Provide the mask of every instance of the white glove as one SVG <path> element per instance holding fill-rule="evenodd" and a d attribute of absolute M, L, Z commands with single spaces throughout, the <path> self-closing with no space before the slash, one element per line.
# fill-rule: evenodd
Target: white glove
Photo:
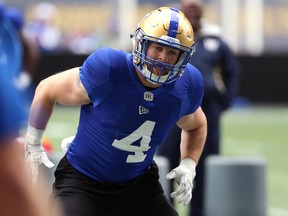
<path fill-rule="evenodd" d="M 185 205 L 189 204 L 190 200 L 191 200 L 192 196 L 193 181 L 196 175 L 196 171 L 195 170 L 196 166 L 196 162 L 193 159 L 189 158 L 184 158 L 183 160 L 182 158 L 180 165 L 174 169 L 169 173 L 166 176 L 167 179 L 172 180 L 170 179 L 175 179 L 179 186 L 178 186 L 177 190 L 171 193 L 171 197 L 174 198 L 179 195 L 179 203 L 181 203 Z"/>
<path fill-rule="evenodd" d="M 69 136 L 71 137 L 64 138 L 61 143 L 61 147 L 63 152 L 64 152 L 65 155 L 66 153 L 68 150 L 68 149 L 75 137 L 76 136 Z"/>
<path fill-rule="evenodd" d="M 34 184 L 36 183 L 39 172 L 39 165 L 43 162 L 45 166 L 51 169 L 54 165 L 49 159 L 44 149 L 41 144 L 44 131 L 42 130 L 37 129 L 29 125 L 28 126 L 27 133 L 25 139 L 25 161 L 28 165 L 28 169 L 31 173 L 32 177 L 32 183 Z"/>

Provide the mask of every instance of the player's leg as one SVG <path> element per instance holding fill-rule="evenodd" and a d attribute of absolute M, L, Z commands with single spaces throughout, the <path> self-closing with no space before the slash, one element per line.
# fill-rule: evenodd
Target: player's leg
<path fill-rule="evenodd" d="M 137 216 L 147 216 L 145 215 L 154 216 L 179 216 L 179 215 L 176 210 L 172 205 L 168 199 L 166 198 L 164 194 L 160 195 L 161 194 L 154 194 L 153 197 L 150 198 L 146 210 L 142 211 L 137 214 Z"/>
<path fill-rule="evenodd" d="M 166 197 L 164 193 L 163 189 L 159 181 L 158 168 L 154 162 L 150 167 L 150 168 L 145 174 L 135 181 L 124 190 L 127 196 L 127 200 L 124 199 L 123 202 L 130 202 L 130 208 L 125 211 L 125 216 L 129 215 L 145 216 L 149 215 L 150 216 L 179 216 L 175 209 Z"/>
<path fill-rule="evenodd" d="M 93 195 L 91 188 L 91 184 L 88 184 L 89 180 L 71 166 L 64 156 L 60 162 L 55 172 L 55 177 L 56 179 L 53 185 L 53 189 L 52 193 L 50 197 L 51 215 L 54 216 L 58 216 L 57 212 L 53 211 L 60 208 L 63 216 L 103 216 L 99 206 L 94 202 Z"/>
<path fill-rule="evenodd" d="M 54 216 L 58 216 L 59 209 L 61 209 L 60 214 L 60 216 L 80 216 L 78 215 L 85 216 L 101 216 L 105 215 L 98 209 L 97 210 L 97 205 L 90 200 L 88 196 L 83 196 L 83 190 L 78 191 L 70 187 L 69 191 L 72 192 L 73 190 L 73 194 L 67 194 L 62 191 L 61 194 L 57 195 L 53 200 L 51 203 L 51 215 Z"/>

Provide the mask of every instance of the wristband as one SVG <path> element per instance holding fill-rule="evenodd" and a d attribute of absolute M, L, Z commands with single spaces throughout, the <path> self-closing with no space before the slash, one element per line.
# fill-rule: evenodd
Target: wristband
<path fill-rule="evenodd" d="M 44 130 L 37 129 L 28 124 L 27 133 L 25 139 L 27 144 L 34 145 L 39 145 L 39 144 L 41 145 L 44 132 Z"/>
<path fill-rule="evenodd" d="M 185 158 L 181 160 L 180 165 L 182 165 L 186 167 L 190 170 L 196 171 L 195 170 L 197 164 L 196 161 L 195 161 L 191 158 Z"/>

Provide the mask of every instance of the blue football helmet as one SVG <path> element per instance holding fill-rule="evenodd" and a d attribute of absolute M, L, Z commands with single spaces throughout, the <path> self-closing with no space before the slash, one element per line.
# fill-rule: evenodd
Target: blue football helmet
<path fill-rule="evenodd" d="M 134 35 L 132 38 L 133 44 L 133 48 L 132 55 L 134 64 L 137 68 L 148 81 L 155 84 L 163 84 L 170 83 L 181 77 L 187 64 L 195 49 L 193 28 L 188 20 L 182 12 L 176 9 L 168 7 L 161 7 L 147 14 L 138 25 Z M 180 50 L 180 57 L 175 65 L 167 64 L 154 59 L 149 58 L 147 55 L 147 51 L 149 42 L 156 42 L 159 44 Z M 161 68 L 160 74 L 156 75 L 152 73 L 154 67 Z M 169 69 L 169 74 L 163 72 Z"/>

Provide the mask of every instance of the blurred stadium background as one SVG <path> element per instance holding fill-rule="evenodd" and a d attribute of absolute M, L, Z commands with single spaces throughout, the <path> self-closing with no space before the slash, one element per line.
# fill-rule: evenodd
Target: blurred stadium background
<path fill-rule="evenodd" d="M 267 198 L 268 216 L 288 216 L 288 206 L 287 202 L 288 188 L 288 172 L 287 168 L 288 160 L 287 154 L 288 150 L 288 84 L 288 0 L 203 0 L 205 6 L 204 17 L 218 24 L 222 27 L 223 36 L 239 58 L 242 67 L 242 71 L 239 96 L 235 103 L 234 108 L 226 112 L 222 120 L 223 133 L 222 154 L 233 156 L 261 156 L 267 160 Z M 26 19 L 24 29 L 25 35 L 37 44 L 41 55 L 33 76 L 35 85 L 42 79 L 59 71 L 80 65 L 87 56 L 96 49 L 103 46 L 110 46 L 127 50 L 131 49 L 129 34 L 133 32 L 136 25 L 147 12 L 160 6 L 166 5 L 178 7 L 180 0 L 80 0 L 53 0 L 45 2 L 37 0 L 2 0 L 8 6 L 13 6 L 22 10 Z M 60 143 L 63 138 L 74 134 L 77 125 L 79 108 L 66 108 L 57 105 L 46 134 L 51 141 L 55 151 L 60 151 Z M 179 206 L 181 216 L 185 216 L 187 209 Z"/>
<path fill-rule="evenodd" d="M 129 34 L 132 33 L 140 19 L 149 11 L 163 5 L 163 4 L 178 7 L 180 0 L 169 0 L 163 1 L 157 0 L 54 0 L 43 2 L 37 0 L 6 0 L 7 5 L 17 7 L 23 11 L 26 20 L 24 28 L 25 35 L 37 45 L 42 55 L 33 77 L 36 84 L 42 79 L 51 74 L 81 64 L 88 54 L 103 46 L 110 46 L 127 50 L 132 49 Z M 288 75 L 287 57 L 288 53 L 288 0 L 202 0 L 205 4 L 204 17 L 221 26 L 223 36 L 239 58 L 242 68 L 242 74 L 240 86 L 240 95 L 244 100 L 259 103 L 287 103 L 288 86 L 286 82 Z"/>

